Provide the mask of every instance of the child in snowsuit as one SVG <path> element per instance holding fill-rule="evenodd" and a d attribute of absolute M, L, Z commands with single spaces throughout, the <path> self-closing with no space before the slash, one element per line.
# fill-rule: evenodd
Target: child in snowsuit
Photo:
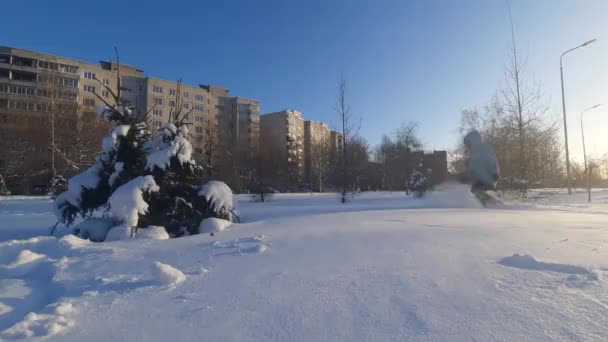
<path fill-rule="evenodd" d="M 500 175 L 498 163 L 493 149 L 490 145 L 482 143 L 480 133 L 474 130 L 465 136 L 464 143 L 470 151 L 470 159 L 468 163 L 468 178 L 471 183 L 471 192 L 481 201 L 484 206 L 487 202 L 492 197 L 485 192 L 489 190 L 496 190 L 496 185 Z"/>

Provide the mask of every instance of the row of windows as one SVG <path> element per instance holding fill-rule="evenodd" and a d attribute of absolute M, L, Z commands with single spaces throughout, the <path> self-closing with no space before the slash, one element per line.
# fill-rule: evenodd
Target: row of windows
<path fill-rule="evenodd" d="M 31 127 L 37 126 L 41 126 L 45 127 L 50 126 L 50 121 L 48 117 L 20 117 L 18 121 L 17 116 L 3 114 L 5 115 L 0 115 L 0 123 L 7 123 L 12 124 L 23 123 L 27 123 Z M 73 119 L 68 119 L 56 118 L 55 123 L 56 127 L 74 127 L 76 123 Z M 0 166 L 2 163 L 0 160 Z"/>
<path fill-rule="evenodd" d="M 152 91 L 156 93 L 163 93 L 163 86 L 153 85 L 152 87 Z M 205 100 L 203 95 L 195 94 L 195 99 L 198 101 L 204 102 L 204 100 Z M 176 96 L 176 89 L 169 89 L 169 95 L 172 96 Z M 190 92 L 183 92 L 182 97 L 188 99 L 186 98 L 190 98 L 189 93 Z"/>
<path fill-rule="evenodd" d="M 44 75 L 37 75 L 36 80 L 37 83 L 55 84 L 58 85 L 68 87 L 78 88 L 79 84 L 78 80 L 76 79 L 60 77 L 56 77 Z"/>
<path fill-rule="evenodd" d="M 77 74 L 79 68 L 76 66 L 57 63 L 39 60 L 38 61 L 38 68 L 57 71 L 61 70 L 62 72 Z"/>
<path fill-rule="evenodd" d="M 10 109 L 26 111 L 36 111 L 45 112 L 51 110 L 51 105 L 46 103 L 36 103 L 28 101 L 18 101 L 12 100 L 7 102 L 7 108 Z M 59 107 L 55 108 L 63 113 L 76 113 L 78 107 L 74 106 L 63 106 Z"/>
<path fill-rule="evenodd" d="M 55 90 L 55 91 L 44 89 L 39 89 L 31 87 L 12 85 L 4 84 L 0 84 L 0 93 L 8 93 L 17 95 L 34 96 L 39 96 L 43 97 L 56 98 L 68 100 L 77 100 L 77 94 L 72 92 L 67 92 Z"/>

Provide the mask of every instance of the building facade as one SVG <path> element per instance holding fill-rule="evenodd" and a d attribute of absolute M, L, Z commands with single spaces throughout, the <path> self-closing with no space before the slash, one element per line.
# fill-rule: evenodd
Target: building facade
<path fill-rule="evenodd" d="M 216 89 L 219 97 L 219 131 L 221 147 L 225 154 L 223 157 L 222 166 L 225 175 L 229 175 L 228 180 L 229 185 L 238 191 L 242 191 L 249 186 L 255 176 L 260 143 L 260 114 L 258 101 L 240 97 L 232 97 L 228 96 L 228 92 L 219 94 Z"/>
<path fill-rule="evenodd" d="M 304 121 L 300 112 L 293 110 L 282 110 L 282 111 L 265 114 L 260 117 L 260 149 L 263 156 L 265 173 L 274 172 L 275 183 L 286 190 L 290 187 L 302 185 L 304 181 L 305 165 L 304 136 Z"/>
<path fill-rule="evenodd" d="M 305 166 L 304 179 L 311 190 L 319 191 L 323 191 L 324 185 L 330 176 L 329 172 L 331 165 L 332 156 L 335 154 L 331 144 L 331 132 L 327 124 L 313 121 L 304 121 L 304 154 Z"/>
<path fill-rule="evenodd" d="M 35 184 L 44 184 L 48 181 L 51 165 L 55 165 L 58 173 L 68 176 L 87 165 L 75 165 L 74 158 L 78 159 L 82 152 L 74 150 L 74 146 L 81 146 L 85 139 L 95 146 L 87 146 L 90 156 L 87 160 L 89 164 L 93 162 L 94 153 L 101 151 L 101 138 L 106 135 L 110 126 L 99 119 L 96 114 L 97 110 L 103 103 L 97 96 L 111 103 L 111 94 L 103 85 L 113 90 L 117 88 L 119 71 L 121 84 L 121 97 L 136 109 L 138 114 L 148 114 L 149 128 L 154 130 L 170 120 L 180 105 L 182 115 L 187 113 L 195 159 L 218 174 L 222 173 L 220 162 L 226 154 L 251 157 L 257 155 L 259 147 L 259 105 L 258 101 L 237 97 L 231 97 L 227 89 L 210 85 L 191 86 L 144 75 L 143 71 L 128 65 L 102 61 L 98 65 L 42 53 L 8 47 L 0 47 L 0 149 L 0 173 L 5 176 L 14 174 L 25 175 L 28 181 L 19 180 L 20 188 L 12 188 L 19 192 L 30 192 Z"/>

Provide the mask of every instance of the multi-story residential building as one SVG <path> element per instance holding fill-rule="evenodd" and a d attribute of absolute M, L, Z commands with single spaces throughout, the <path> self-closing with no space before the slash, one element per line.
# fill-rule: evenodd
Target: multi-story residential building
<path fill-rule="evenodd" d="M 331 163 L 331 159 L 334 154 L 331 144 L 331 132 L 327 124 L 308 120 L 304 122 L 304 150 L 305 170 L 304 174 L 306 183 L 309 184 L 310 188 L 315 190 L 322 191 L 324 183 L 329 176 L 329 170 Z"/>
<path fill-rule="evenodd" d="M 83 151 L 75 148 L 92 148 L 83 146 L 83 130 L 87 129 L 86 138 L 97 139 L 96 143 L 99 147 L 101 136 L 107 132 L 108 126 L 102 123 L 94 114 L 100 102 L 94 93 L 109 99 L 109 94 L 99 82 L 115 88 L 117 78 L 115 64 L 103 62 L 97 65 L 31 51 L 0 46 L 0 141 L 0 172 L 7 174 L 13 171 L 19 175 L 17 191 L 28 191 L 37 183 L 44 183 L 51 173 L 52 165 L 58 171 L 64 174 L 82 167 L 86 163 L 82 159 Z M 132 76 L 142 76 L 142 71 L 126 65 L 121 65 L 122 74 Z M 87 151 L 89 155 L 88 161 L 92 162 L 93 151 Z"/>
<path fill-rule="evenodd" d="M 182 113 L 189 113 L 191 141 L 196 159 L 207 165 L 217 165 L 225 147 L 238 148 L 239 156 L 252 156 L 257 154 L 259 141 L 259 105 L 257 101 L 236 97 L 230 97 L 227 89 L 210 85 L 190 86 L 153 77 L 145 77 L 143 71 L 128 65 L 102 61 L 98 65 L 26 50 L 0 46 L 0 142 L 0 174 L 17 169 L 19 175 L 38 175 L 27 179 L 17 191 L 31 191 L 33 184 L 46 184 L 49 178 L 49 166 L 53 163 L 61 174 L 66 175 L 77 170 L 68 153 L 85 137 L 96 145 L 91 154 L 100 150 L 101 137 L 107 134 L 108 125 L 100 121 L 94 113 L 104 103 L 96 95 L 111 103 L 111 94 L 103 85 L 116 90 L 119 70 L 123 98 L 140 114 L 148 113 L 149 129 L 158 128 L 169 120 L 172 113 L 176 113 L 178 102 L 182 109 Z M 51 149 L 54 140 L 56 149 Z M 230 131 L 235 134 L 221 134 Z M 219 141 L 227 138 L 225 144 Z"/>
<path fill-rule="evenodd" d="M 284 110 L 282 111 L 265 114 L 260 117 L 260 150 L 266 163 L 265 167 L 272 171 L 276 171 L 275 184 L 281 187 L 285 188 L 296 185 L 301 185 L 304 180 L 305 162 L 304 139 L 304 121 L 300 112 L 293 110 Z"/>
<path fill-rule="evenodd" d="M 222 150 L 225 152 L 224 165 L 224 170 L 232 175 L 232 177 L 228 177 L 230 185 L 238 191 L 242 190 L 252 179 L 255 176 L 253 171 L 257 168 L 257 159 L 259 151 L 260 140 L 260 120 L 259 103 L 258 101 L 240 97 L 229 97 L 227 90 L 222 91 L 216 88 L 209 90 L 218 95 L 219 101 L 219 131 Z"/>

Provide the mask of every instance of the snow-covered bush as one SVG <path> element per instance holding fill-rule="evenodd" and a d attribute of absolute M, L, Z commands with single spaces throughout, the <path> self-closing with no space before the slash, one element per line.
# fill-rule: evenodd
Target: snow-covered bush
<path fill-rule="evenodd" d="M 233 221 L 233 217 L 236 213 L 236 204 L 233 199 L 233 194 L 230 188 L 224 182 L 218 181 L 210 181 L 202 186 L 198 194 L 206 200 L 210 211 L 211 216 L 231 221 Z"/>
<path fill-rule="evenodd" d="M 407 186 L 408 191 L 413 193 L 417 197 L 422 197 L 429 188 L 428 182 L 426 177 L 422 172 L 418 170 L 414 170 L 410 175 L 408 179 Z"/>
<path fill-rule="evenodd" d="M 47 194 L 51 196 L 55 196 L 64 192 L 67 190 L 67 182 L 66 180 L 63 176 L 57 175 L 53 177 L 52 177 L 47 188 Z"/>

